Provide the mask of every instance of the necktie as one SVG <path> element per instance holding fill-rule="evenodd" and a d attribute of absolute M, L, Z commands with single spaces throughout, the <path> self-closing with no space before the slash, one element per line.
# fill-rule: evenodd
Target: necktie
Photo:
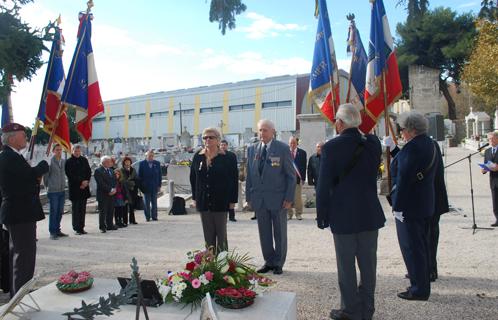
<path fill-rule="evenodd" d="M 262 149 L 259 165 L 258 171 L 259 169 L 259 174 L 261 175 L 263 170 L 264 164 L 266 160 L 267 152 L 267 146 L 266 143 L 263 147 L 263 151 Z"/>
<path fill-rule="evenodd" d="M 496 148 L 494 146 L 492 149 L 492 156 L 494 157 L 496 152 Z"/>

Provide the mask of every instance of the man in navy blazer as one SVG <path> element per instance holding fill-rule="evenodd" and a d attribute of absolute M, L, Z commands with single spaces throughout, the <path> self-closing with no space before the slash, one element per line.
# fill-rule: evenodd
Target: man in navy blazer
<path fill-rule="evenodd" d="M 157 221 L 157 195 L 161 187 L 161 181 L 162 183 L 161 174 L 160 163 L 156 160 L 154 160 L 154 152 L 150 150 L 146 152 L 146 159 L 142 160 L 139 165 L 139 175 L 142 191 L 144 194 L 144 199 L 145 207 L 144 212 L 146 220 L 149 221 L 152 219 L 153 221 Z"/>
<path fill-rule="evenodd" d="M 489 174 L 490 178 L 489 180 L 490 182 L 491 193 L 492 197 L 493 211 L 495 218 L 495 222 L 490 225 L 493 227 L 498 227 L 498 166 L 491 169 Z M 486 150 L 484 156 L 484 162 L 486 163 L 489 161 L 493 163 L 498 163 L 498 131 L 488 132 L 488 139 L 490 143 L 491 147 Z M 489 171 L 482 169 L 482 173 L 485 174 Z"/>
<path fill-rule="evenodd" d="M 431 138 L 427 136 L 428 122 L 421 113 L 410 111 L 401 114 L 398 118 L 398 123 L 402 129 L 401 133 L 406 143 L 402 149 L 395 157 L 391 163 L 391 174 L 393 183 L 391 196 L 392 200 L 392 207 L 396 222 L 396 226 L 400 248 L 410 279 L 410 287 L 405 291 L 398 293 L 398 297 L 408 300 L 428 300 L 430 293 L 429 246 L 428 238 L 430 222 L 435 211 L 435 194 L 434 181 L 437 164 L 437 150 Z"/>
<path fill-rule="evenodd" d="M 296 179 L 295 195 L 294 199 L 293 210 L 288 210 L 288 220 L 292 219 L 294 212 L 297 219 L 302 220 L 303 207 L 302 196 L 302 186 L 306 178 L 307 160 L 307 156 L 306 151 L 297 147 L 298 145 L 298 139 L 292 135 L 289 140 L 289 145 L 292 159 L 295 165 Z"/>
<path fill-rule="evenodd" d="M 247 153 L 246 201 L 255 211 L 257 219 L 260 241 L 265 265 L 257 271 L 262 274 L 272 270 L 274 274 L 282 274 L 282 269 L 286 259 L 287 247 L 287 212 L 291 207 L 294 197 L 296 181 L 296 174 L 292 164 L 289 148 L 286 144 L 274 139 L 275 129 L 273 122 L 265 119 L 258 121 L 258 127 L 260 142 L 254 144 L 249 147 Z"/>
<path fill-rule="evenodd" d="M 360 112 L 351 104 L 342 104 L 337 111 L 335 125 L 338 136 L 324 144 L 321 151 L 320 168 L 316 192 L 317 196 L 317 219 L 318 227 L 322 229 L 330 226 L 333 235 L 336 255 L 338 280 L 341 296 L 341 308 L 331 310 L 330 317 L 334 319 L 372 319 L 375 308 L 374 297 L 376 282 L 377 246 L 378 230 L 384 226 L 385 218 L 377 193 L 377 173 L 381 158 L 381 147 L 379 139 L 373 135 L 362 135 L 358 129 L 361 122 Z M 358 264 L 361 277 L 360 286 L 357 281 L 355 260 Z"/>

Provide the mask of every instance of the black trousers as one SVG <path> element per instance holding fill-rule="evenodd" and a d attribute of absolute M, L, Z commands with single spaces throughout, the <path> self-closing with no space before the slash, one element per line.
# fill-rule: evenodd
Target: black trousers
<path fill-rule="evenodd" d="M 123 221 L 125 224 L 131 223 L 136 223 L 134 210 L 134 204 L 130 203 L 129 202 L 126 206 L 126 209 L 123 217 Z M 128 218 L 129 216 L 129 220 Z"/>
<path fill-rule="evenodd" d="M 127 224 L 128 219 L 127 218 L 125 223 L 125 217 L 127 217 L 127 207 L 126 205 L 124 206 L 115 206 L 114 209 L 115 223 L 118 224 L 123 224 L 123 223 Z"/>
<path fill-rule="evenodd" d="M 13 297 L 25 283 L 32 279 L 34 274 L 36 258 L 36 222 L 29 223 L 8 225 L 7 226 L 10 235 L 9 242 L 9 246 L 10 254 L 9 258 L 10 262 L 10 297 Z"/>
<path fill-rule="evenodd" d="M 205 242 L 206 242 L 206 248 L 212 248 L 218 252 L 224 251 L 228 249 L 227 238 L 227 212 L 214 212 L 204 211 L 200 213 L 201 219 Z"/>
<path fill-rule="evenodd" d="M 493 212 L 495 217 L 495 221 L 498 222 L 498 188 L 491 188 L 492 200 L 493 208 Z"/>
<path fill-rule="evenodd" d="M 73 230 L 79 232 L 83 231 L 85 226 L 85 219 L 86 211 L 87 199 L 79 199 L 75 200 L 72 200 L 72 222 Z"/>
<path fill-rule="evenodd" d="M 111 197 L 108 199 L 103 199 L 105 200 L 98 201 L 99 213 L 99 229 L 101 230 L 105 230 L 113 228 L 114 224 L 113 225 L 114 205 Z"/>
<path fill-rule="evenodd" d="M 431 277 L 438 278 L 437 259 L 437 252 L 439 236 L 439 227 L 440 215 L 436 214 L 431 217 L 429 224 L 428 240 L 429 258 L 429 270 Z"/>
<path fill-rule="evenodd" d="M 229 219 L 231 220 L 235 220 L 235 209 L 229 209 L 228 214 L 229 212 Z"/>

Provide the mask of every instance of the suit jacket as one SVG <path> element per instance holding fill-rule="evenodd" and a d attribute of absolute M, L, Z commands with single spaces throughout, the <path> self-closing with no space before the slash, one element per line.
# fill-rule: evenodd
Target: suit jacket
<path fill-rule="evenodd" d="M 71 201 L 85 200 L 91 196 L 89 187 L 83 188 L 85 189 L 80 189 L 81 182 L 85 180 L 90 181 L 91 175 L 91 169 L 89 165 L 88 161 L 85 157 L 81 156 L 77 158 L 72 156 L 66 161 L 65 168 L 65 172 L 68 179 L 69 197 Z"/>
<path fill-rule="evenodd" d="M 194 155 L 190 170 L 190 179 L 192 194 L 192 199 L 196 201 L 196 207 L 198 211 L 225 212 L 229 210 L 229 203 L 238 203 L 238 173 L 236 159 L 234 154 L 220 153 L 212 159 L 211 165 L 208 170 L 206 162 L 206 157 L 202 149 Z"/>
<path fill-rule="evenodd" d="M 425 134 L 421 134 L 411 139 L 395 157 L 391 164 L 391 171 L 393 184 L 392 195 L 391 194 L 393 211 L 403 212 L 403 216 L 408 220 L 413 219 L 420 219 L 429 217 L 433 215 L 435 211 L 435 195 L 434 180 L 438 161 L 436 153 L 436 160 L 432 167 L 427 172 L 422 180 L 417 180 L 417 173 L 425 170 L 429 167 L 436 149 L 432 139 Z"/>
<path fill-rule="evenodd" d="M 259 173 L 259 165 L 263 146 L 261 141 L 248 147 L 247 156 L 246 201 L 251 203 L 252 209 L 257 210 L 265 209 L 272 210 L 278 210 L 282 208 L 283 200 L 293 202 L 296 182 L 296 175 L 288 145 L 274 139 L 267 150 L 267 156 L 263 166 L 262 174 Z"/>
<path fill-rule="evenodd" d="M 315 186 L 317 185 L 320 167 L 320 161 L 321 156 L 315 153 L 309 158 L 308 163 L 307 172 L 307 176 L 308 184 L 311 185 Z"/>
<path fill-rule="evenodd" d="M 4 150 L 0 154 L 0 192 L 2 196 L 2 201 L 0 209 L 0 223 L 8 225 L 36 222 L 45 218 L 39 197 L 39 186 L 38 179 L 50 169 L 46 161 L 41 161 L 36 167 L 31 167 L 23 157 L 8 146 L 4 146 Z"/>
<path fill-rule="evenodd" d="M 112 168 L 107 169 L 113 173 L 109 173 L 103 166 L 101 166 L 95 170 L 94 175 L 97 185 L 97 201 L 101 202 L 102 201 L 108 201 L 113 199 L 113 196 L 108 195 L 112 189 L 116 187 L 116 179 Z"/>
<path fill-rule="evenodd" d="M 139 175 L 141 187 L 146 189 L 144 193 L 156 193 L 161 185 L 161 170 L 159 161 L 155 160 L 152 161 L 152 167 L 150 167 L 148 162 L 146 159 L 139 162 Z"/>
<path fill-rule="evenodd" d="M 449 212 L 449 204 L 447 192 L 445 184 L 444 173 L 444 164 L 441 152 L 439 145 L 437 141 L 433 141 L 436 148 L 436 164 L 435 162 L 436 170 L 434 180 L 435 202 L 435 210 L 434 214 L 439 215 Z M 397 146 L 391 152 L 391 156 L 395 157 L 400 150 Z"/>
<path fill-rule="evenodd" d="M 494 156 L 492 154 L 492 149 L 491 147 L 487 149 L 486 148 L 484 155 L 484 162 L 490 161 L 498 164 L 498 149 Z M 498 172 L 488 172 L 489 175 L 490 185 L 491 188 L 498 188 Z"/>
<path fill-rule="evenodd" d="M 363 149 L 355 165 L 345 177 L 335 185 L 334 181 L 341 175 L 351 162 L 355 151 L 362 139 L 361 133 L 355 127 L 343 131 L 340 135 L 324 144 L 322 148 L 320 170 L 316 192 L 317 196 L 317 221 L 320 228 L 329 226 L 334 234 L 352 234 L 367 231 L 374 231 L 384 226 L 385 218 L 377 193 L 377 174 L 382 152 L 379 139 L 373 135 L 366 135 Z"/>
<path fill-rule="evenodd" d="M 294 159 L 294 163 L 295 163 L 298 169 L 301 179 L 296 173 L 296 184 L 300 184 L 302 180 L 303 182 L 306 180 L 307 160 L 307 153 L 303 149 L 297 148 L 296 153 L 296 155 Z"/>

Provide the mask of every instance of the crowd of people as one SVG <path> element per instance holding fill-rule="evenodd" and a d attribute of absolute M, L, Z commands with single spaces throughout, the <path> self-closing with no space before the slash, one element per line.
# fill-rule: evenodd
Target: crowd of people
<path fill-rule="evenodd" d="M 298 139 L 292 136 L 287 144 L 277 140 L 274 122 L 266 119 L 260 120 L 257 125 L 259 140 L 247 148 L 245 191 L 247 204 L 254 210 L 264 264 L 256 272 L 263 273 L 272 272 L 278 275 L 283 273 L 287 252 L 287 222 L 295 217 L 302 221 L 302 187 L 306 180 L 316 191 L 316 222 L 319 229 L 330 229 L 334 242 L 341 299 L 340 308 L 330 311 L 331 319 L 372 319 L 375 309 L 375 297 L 378 235 L 386 220 L 377 191 L 378 172 L 382 159 L 382 145 L 377 135 L 360 133 L 361 114 L 352 104 L 342 104 L 335 115 L 336 137 L 324 143 L 318 141 L 315 153 L 308 159 L 305 151 L 298 147 Z M 70 159 L 61 159 L 62 148 L 55 144 L 50 164 L 43 160 L 32 168 L 19 152 L 27 145 L 24 129 L 20 124 L 10 124 L 2 129 L 4 149 L 0 154 L 0 191 L 2 195 L 0 222 L 5 225 L 10 237 L 10 291 L 12 295 L 33 276 L 36 253 L 36 221 L 44 218 L 39 198 L 39 185 L 43 176 L 50 205 L 49 224 L 50 240 L 68 236 L 61 231 L 66 176 L 72 207 L 72 228 L 77 235 L 85 235 L 86 200 L 90 197 L 89 183 L 92 173 L 87 159 L 81 155 L 81 147 L 74 144 Z M 439 145 L 427 135 L 428 121 L 422 114 L 412 111 L 400 115 L 397 120 L 404 144 L 401 148 L 391 136 L 384 137 L 383 143 L 392 157 L 390 168 L 392 180 L 388 197 L 396 224 L 398 240 L 410 285 L 398 293 L 399 298 L 407 300 L 428 300 L 431 292 L 431 283 L 438 278 L 437 255 L 440 216 L 449 211 L 444 175 L 444 166 Z M 228 150 L 228 142 L 222 139 L 218 129 L 209 127 L 202 131 L 203 147 L 194 154 L 190 169 L 192 198 L 199 213 L 206 247 L 218 252 L 228 249 L 227 220 L 235 221 L 234 207 L 238 200 L 239 175 L 236 156 Z M 157 220 L 157 198 L 161 185 L 160 165 L 151 150 L 140 163 L 138 173 L 132 166 L 132 160 L 125 156 L 119 169 L 111 157 L 103 156 L 94 174 L 99 213 L 99 229 L 103 233 L 136 224 L 135 209 L 142 206 L 146 221 Z M 496 197 L 498 167 L 489 166 L 489 171 L 495 214 L 498 220 Z M 494 162 L 498 141 L 498 134 L 492 133 L 489 137 L 492 147 L 486 151 L 485 159 Z M 355 201 L 352 194 L 361 195 L 361 201 Z M 357 266 L 360 276 L 357 280 Z"/>

